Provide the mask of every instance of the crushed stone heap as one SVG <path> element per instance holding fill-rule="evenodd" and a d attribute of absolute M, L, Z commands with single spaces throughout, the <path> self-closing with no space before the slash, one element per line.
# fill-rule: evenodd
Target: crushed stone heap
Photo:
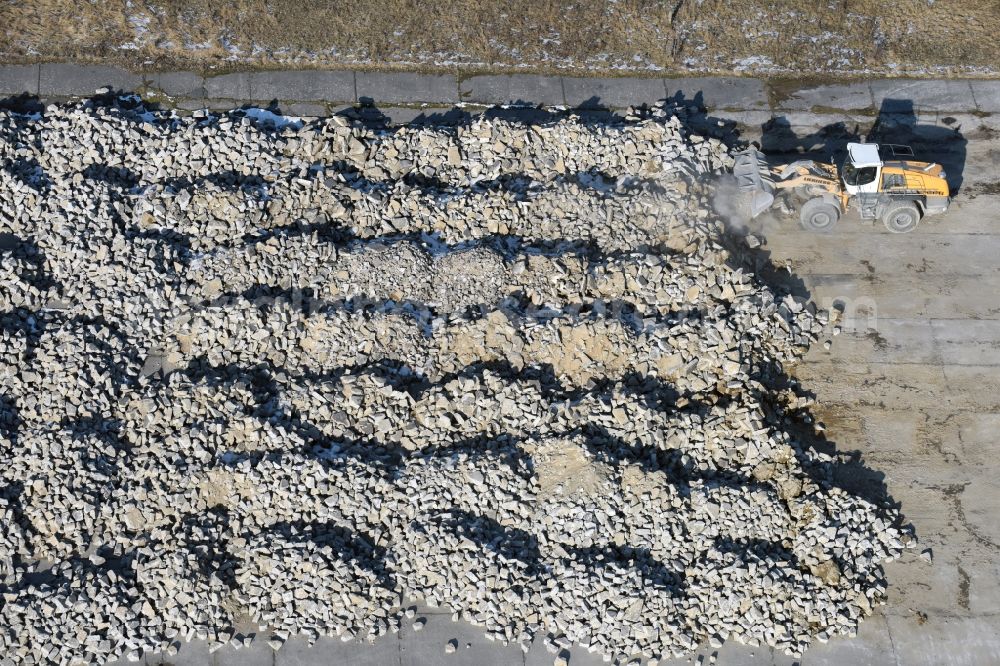
<path fill-rule="evenodd" d="M 496 639 L 527 645 L 538 633 L 618 659 L 669 657 L 727 639 L 799 653 L 813 640 L 851 633 L 886 595 L 882 565 L 915 541 L 895 510 L 843 491 L 833 483 L 834 459 L 808 447 L 808 403 L 785 373 L 828 324 L 825 312 L 768 284 L 711 209 L 707 177 L 732 164 L 724 142 L 690 131 L 683 107 L 663 106 L 619 124 L 601 124 L 572 117 L 537 126 L 484 117 L 456 127 L 371 128 L 336 117 L 275 129 L 239 113 L 186 119 L 150 112 L 124 98 L 50 107 L 37 116 L 0 113 L 0 653 L 16 664 L 97 662 L 177 650 L 187 639 L 240 647 L 255 633 L 276 647 L 293 635 L 367 638 L 398 630 L 408 599 L 449 607 Z"/>

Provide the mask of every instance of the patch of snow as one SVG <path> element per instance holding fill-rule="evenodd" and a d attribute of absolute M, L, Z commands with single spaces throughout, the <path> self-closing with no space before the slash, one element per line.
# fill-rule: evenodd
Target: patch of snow
<path fill-rule="evenodd" d="M 239 46 L 232 42 L 229 36 L 225 34 L 220 36 L 220 42 L 223 49 L 233 57 L 237 57 L 243 53 Z"/>
<path fill-rule="evenodd" d="M 149 25 L 151 18 L 142 14 L 126 15 L 127 22 L 132 26 L 134 37 L 133 39 L 120 45 L 116 48 L 120 50 L 137 50 L 148 44 L 149 40 Z M 131 9 L 132 5 L 131 1 L 126 2 L 126 9 Z"/>
<path fill-rule="evenodd" d="M 304 124 L 303 119 L 299 117 L 280 115 L 268 110 L 254 107 L 241 110 L 245 116 L 252 119 L 259 124 L 272 126 L 276 129 L 282 129 L 289 126 L 293 129 L 300 129 Z"/>
<path fill-rule="evenodd" d="M 551 30 L 548 36 L 540 39 L 541 43 L 546 45 L 549 44 L 553 44 L 557 45 L 561 44 L 561 36 L 559 32 L 554 30 Z"/>
<path fill-rule="evenodd" d="M 132 25 L 135 35 L 136 40 L 140 41 L 144 41 L 146 36 L 149 32 L 150 17 L 142 15 L 133 15 L 128 17 L 128 22 Z"/>
<path fill-rule="evenodd" d="M 184 48 L 188 50 L 206 50 L 214 48 L 214 44 L 210 39 L 200 43 L 195 43 L 185 40 L 184 44 Z"/>
<path fill-rule="evenodd" d="M 577 181 L 583 186 L 594 190 L 603 194 L 609 194 L 615 192 L 615 183 L 606 181 L 601 175 L 588 172 L 581 172 L 577 174 Z"/>
<path fill-rule="evenodd" d="M 757 69 L 773 67 L 774 65 L 773 61 L 769 58 L 765 56 L 750 56 L 736 61 L 734 69 L 738 72 L 743 72 L 752 69 Z"/>

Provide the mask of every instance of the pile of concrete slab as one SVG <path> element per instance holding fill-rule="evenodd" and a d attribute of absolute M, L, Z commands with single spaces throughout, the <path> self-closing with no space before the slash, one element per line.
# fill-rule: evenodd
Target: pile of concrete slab
<path fill-rule="evenodd" d="M 293 635 L 367 638 L 400 629 L 406 599 L 445 605 L 498 640 L 526 645 L 539 633 L 557 647 L 579 645 L 613 659 L 666 657 L 729 639 L 800 653 L 814 639 L 852 633 L 886 594 L 882 566 L 914 541 L 895 510 L 844 492 L 833 483 L 834 459 L 811 449 L 808 405 L 785 372 L 829 324 L 826 313 L 766 282 L 749 247 L 710 212 L 710 177 L 732 164 L 724 141 L 692 133 L 678 108 L 664 106 L 624 122 L 604 125 L 571 117 L 540 126 L 483 118 L 455 127 L 376 129 L 334 117 L 276 128 L 239 113 L 179 117 L 147 111 L 135 98 L 105 98 L 30 115 L 0 114 L 0 653 L 15 663 L 102 662 L 176 651 L 195 638 L 238 649 L 257 637 L 278 648 Z"/>

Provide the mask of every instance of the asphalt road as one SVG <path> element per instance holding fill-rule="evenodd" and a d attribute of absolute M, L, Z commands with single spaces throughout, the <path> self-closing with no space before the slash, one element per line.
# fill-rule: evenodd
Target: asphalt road
<path fill-rule="evenodd" d="M 786 94 L 782 110 L 739 107 L 738 102 L 705 100 L 717 117 L 743 123 L 744 136 L 760 139 L 770 151 L 795 148 L 827 152 L 875 124 L 875 108 L 892 112 L 881 119 L 887 139 L 918 140 L 919 151 L 943 162 L 959 191 L 949 214 L 901 237 L 847 215 L 830 235 L 802 232 L 794 221 L 769 215 L 757 223 L 773 260 L 790 272 L 822 307 L 842 302 L 848 319 L 829 350 L 817 344 L 794 373 L 815 393 L 829 439 L 839 452 L 856 454 L 857 460 L 844 468 L 842 483 L 898 502 L 925 547 L 934 551 L 931 565 L 912 552 L 888 567 L 889 602 L 863 624 L 858 636 L 815 645 L 800 659 L 731 643 L 670 663 L 687 664 L 717 652 L 718 664 L 819 666 L 823 664 L 970 665 L 1000 663 L 1000 451 L 1000 125 L 1000 117 L 983 110 L 983 101 L 1000 104 L 1000 86 L 948 82 L 915 91 L 902 82 L 888 88 L 879 83 L 825 87 Z M 419 634 L 409 627 L 373 645 L 326 639 L 311 647 L 293 639 L 275 654 L 262 640 L 245 650 L 222 649 L 210 655 L 204 644 L 187 644 L 175 658 L 147 655 L 146 664 L 257 666 L 402 664 L 552 664 L 553 658 L 539 642 L 527 653 L 488 642 L 477 627 L 451 621 L 449 611 L 420 608 L 429 623 Z M 571 665 L 602 663 L 593 655 L 574 649 Z M 400 120 L 423 112 L 385 107 Z M 452 638 L 460 641 L 457 653 L 445 656 L 444 645 Z M 42 83 L 39 71 L 24 72 L 24 81 Z M 979 94 L 962 96 L 979 85 Z"/>

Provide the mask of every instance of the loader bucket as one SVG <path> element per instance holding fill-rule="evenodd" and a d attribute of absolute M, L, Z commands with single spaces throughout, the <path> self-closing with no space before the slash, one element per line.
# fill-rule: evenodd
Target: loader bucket
<path fill-rule="evenodd" d="M 741 196 L 745 199 L 742 203 L 746 208 L 750 218 L 754 218 L 771 207 L 774 201 L 774 182 L 771 177 L 771 169 L 760 152 L 753 147 L 736 155 L 733 170 Z"/>

